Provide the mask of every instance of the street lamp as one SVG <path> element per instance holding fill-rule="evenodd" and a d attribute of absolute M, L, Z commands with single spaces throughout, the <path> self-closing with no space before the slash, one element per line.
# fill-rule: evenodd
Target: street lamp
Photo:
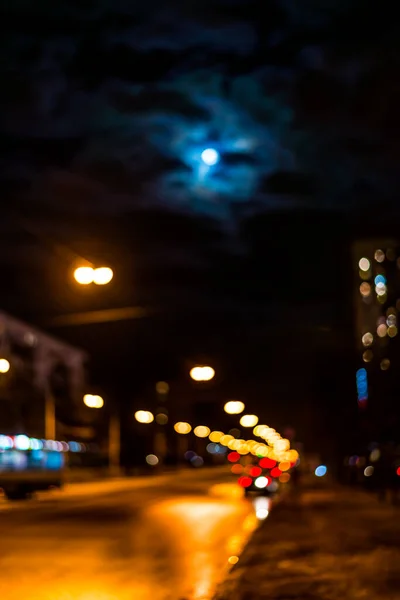
<path fill-rule="evenodd" d="M 259 419 L 256 415 L 252 415 L 248 414 L 249 415 L 243 415 L 240 420 L 240 425 L 244 427 L 253 427 L 257 425 Z"/>
<path fill-rule="evenodd" d="M 102 267 L 94 269 L 94 275 L 93 282 L 97 285 L 105 285 L 109 283 L 112 279 L 113 277 L 113 272 L 111 268 L 107 267 Z"/>
<path fill-rule="evenodd" d="M 240 401 L 230 401 L 225 404 L 224 409 L 224 410 L 227 414 L 234 415 L 242 413 L 245 407 L 244 403 Z"/>
<path fill-rule="evenodd" d="M 120 468 L 121 435 L 120 419 L 119 415 L 116 411 L 111 411 L 109 419 L 109 423 L 108 430 L 109 428 L 108 441 L 108 461 L 110 470 L 118 475 Z M 84 403 L 88 408 L 101 409 L 104 405 L 104 400 L 100 395 L 85 394 L 83 398 Z"/>
<path fill-rule="evenodd" d="M 174 426 L 174 430 L 178 433 L 182 435 L 185 435 L 189 434 L 192 429 L 191 425 L 189 423 L 185 422 L 177 422 Z"/>
<path fill-rule="evenodd" d="M 81 285 L 88 285 L 94 282 L 94 269 L 91 267 L 80 267 L 74 270 L 74 277 L 77 283 Z"/>
<path fill-rule="evenodd" d="M 150 411 L 140 410 L 136 412 L 135 413 L 135 419 L 140 423 L 145 424 L 149 424 L 153 422 L 154 420 L 154 416 Z"/>
<path fill-rule="evenodd" d="M 85 405 L 90 408 L 94 408 L 99 409 L 103 407 L 104 405 L 104 401 L 102 397 L 98 395 L 86 394 L 83 399 Z"/>
<path fill-rule="evenodd" d="M 113 273 L 112 269 L 108 267 L 104 267 L 94 268 L 90 266 L 82 266 L 75 269 L 74 273 L 74 277 L 77 283 L 81 285 L 88 285 L 92 283 L 99 285 L 106 285 L 111 281 L 113 277 Z"/>
<path fill-rule="evenodd" d="M 192 368 L 190 372 L 190 376 L 194 381 L 199 382 L 204 382 L 209 381 L 213 379 L 215 375 L 215 371 L 212 367 L 208 366 L 198 366 L 193 368 Z"/>
<path fill-rule="evenodd" d="M 0 374 L 4 374 L 8 372 L 10 369 L 10 363 L 7 359 L 3 358 L 0 358 Z"/>

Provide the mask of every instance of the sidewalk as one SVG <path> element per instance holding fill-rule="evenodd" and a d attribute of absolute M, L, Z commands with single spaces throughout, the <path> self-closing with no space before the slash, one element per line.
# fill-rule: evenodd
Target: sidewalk
<path fill-rule="evenodd" d="M 359 598 L 369 600 L 400 600 L 400 509 L 379 503 L 374 496 L 355 489 L 335 487 L 321 489 L 305 489 L 295 498 L 294 493 L 272 511 L 270 516 L 256 532 L 239 560 L 217 592 L 216 600 L 355 600 Z"/>

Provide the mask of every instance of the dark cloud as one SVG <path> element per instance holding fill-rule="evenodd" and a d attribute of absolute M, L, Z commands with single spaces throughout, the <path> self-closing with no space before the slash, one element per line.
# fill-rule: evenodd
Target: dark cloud
<path fill-rule="evenodd" d="M 59 181 L 89 212 L 120 211 L 146 206 L 203 214 L 225 221 L 232 219 L 237 207 L 247 202 L 247 211 L 276 209 L 277 194 L 286 197 L 287 205 L 303 204 L 309 180 L 315 182 L 314 204 L 322 209 L 351 210 L 352 195 L 366 170 L 387 195 L 398 182 L 397 165 L 400 152 L 398 110 L 399 92 L 394 75 L 400 60 L 395 25 L 360 2 L 349 4 L 341 0 L 299 2 L 295 0 L 268 1 L 261 6 L 258 2 L 194 1 L 183 3 L 152 1 L 140 5 L 125 1 L 30 3 L 20 0 L 3 8 L 0 77 L 1 132 L 10 140 L 9 156 L 3 162 L 2 173 L 23 173 L 36 191 L 50 179 Z M 222 158 L 219 164 L 208 168 L 201 162 L 201 152 L 208 147 L 216 148 Z M 84 197 L 80 191 L 86 176 L 86 188 L 99 190 Z M 30 151 L 33 141 L 41 148 L 37 153 Z"/>

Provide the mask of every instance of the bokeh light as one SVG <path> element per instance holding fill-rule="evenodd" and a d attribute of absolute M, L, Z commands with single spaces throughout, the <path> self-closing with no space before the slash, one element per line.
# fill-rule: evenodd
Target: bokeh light
<path fill-rule="evenodd" d="M 210 441 L 215 443 L 219 443 L 221 439 L 224 435 L 224 433 L 220 431 L 212 431 L 209 436 Z"/>
<path fill-rule="evenodd" d="M 168 383 L 163 381 L 160 381 L 156 383 L 156 392 L 161 395 L 165 395 L 168 394 L 169 390 L 169 385 Z"/>
<path fill-rule="evenodd" d="M 370 296 L 371 292 L 371 287 L 369 283 L 365 282 L 362 282 L 360 286 L 360 293 L 363 297 L 367 297 Z"/>
<path fill-rule="evenodd" d="M 235 415 L 233 414 L 238 414 L 242 413 L 245 408 L 245 404 L 243 402 L 239 401 L 232 401 L 234 400 L 227 402 L 224 407 L 224 411 L 228 414 Z"/>
<path fill-rule="evenodd" d="M 190 376 L 194 381 L 199 382 L 205 382 L 209 381 L 213 379 L 215 375 L 215 371 L 212 367 L 208 366 L 198 366 L 190 369 Z"/>
<path fill-rule="evenodd" d="M 154 420 L 154 416 L 150 411 L 140 410 L 135 412 L 135 418 L 139 423 L 144 424 L 149 424 L 153 422 Z"/>
<path fill-rule="evenodd" d="M 146 462 L 151 466 L 156 466 L 159 462 L 159 460 L 157 456 L 153 454 L 150 454 L 146 456 Z"/>
<path fill-rule="evenodd" d="M 315 475 L 318 477 L 322 477 L 326 475 L 327 471 L 327 467 L 324 465 L 319 465 L 315 470 Z"/>
<path fill-rule="evenodd" d="M 370 362 L 373 358 L 373 352 L 370 350 L 366 350 L 362 355 L 364 362 Z"/>
<path fill-rule="evenodd" d="M 364 272 L 369 270 L 370 268 L 370 261 L 366 258 L 364 257 L 360 259 L 359 264 L 359 268 Z"/>
<path fill-rule="evenodd" d="M 368 332 L 362 336 L 362 342 L 365 347 L 371 346 L 373 342 L 373 337 L 372 333 Z"/>
<path fill-rule="evenodd" d="M 386 325 L 387 324 L 380 324 L 377 328 L 377 333 L 378 337 L 382 338 L 386 336 L 387 334 L 388 329 Z"/>
<path fill-rule="evenodd" d="M 195 436 L 199 437 L 200 438 L 204 438 L 208 437 L 210 433 L 210 429 L 208 427 L 199 425 L 201 426 L 199 426 L 195 427 L 194 432 Z"/>
<path fill-rule="evenodd" d="M 253 427 L 257 424 L 259 419 L 256 415 L 246 414 L 241 417 L 240 421 L 240 425 L 243 427 L 250 428 L 248 427 Z"/>
<path fill-rule="evenodd" d="M 254 484 L 258 489 L 262 489 L 266 487 L 269 483 L 269 479 L 268 478 L 264 476 L 259 476 L 261 477 L 256 478 Z"/>
<path fill-rule="evenodd" d="M 379 263 L 382 263 L 385 259 L 385 254 L 381 249 L 377 249 L 375 252 L 374 256 L 375 260 Z"/>
<path fill-rule="evenodd" d="M 367 466 L 364 470 L 364 476 L 369 477 L 373 475 L 374 471 L 374 467 L 370 465 L 371 466 Z"/>
<path fill-rule="evenodd" d="M 391 364 L 389 359 L 387 358 L 385 358 L 381 360 L 380 365 L 381 370 L 383 370 L 384 371 L 389 369 Z"/>
<path fill-rule="evenodd" d="M 178 433 L 184 435 L 188 434 L 191 432 L 192 428 L 190 424 L 186 422 L 177 422 L 174 426 L 174 430 Z"/>
<path fill-rule="evenodd" d="M 166 425 L 168 422 L 168 418 L 167 414 L 163 413 L 158 413 L 155 418 L 157 424 L 162 425 Z"/>
<path fill-rule="evenodd" d="M 109 283 L 112 279 L 113 277 L 113 272 L 111 268 L 107 267 L 102 267 L 94 269 L 93 278 L 93 282 L 97 285 L 105 285 Z"/>
<path fill-rule="evenodd" d="M 89 266 L 84 266 L 86 267 L 78 267 L 74 272 L 74 277 L 77 283 L 81 285 L 88 285 L 94 282 L 94 270 L 93 268 Z"/>
<path fill-rule="evenodd" d="M 3 374 L 7 373 L 10 369 L 10 363 L 7 359 L 3 358 L 0 358 L 0 373 Z"/>
<path fill-rule="evenodd" d="M 85 394 L 83 398 L 83 401 L 86 406 L 90 408 L 96 408 L 98 409 L 103 407 L 104 405 L 104 401 L 102 397 L 98 395 L 86 394 Z"/>

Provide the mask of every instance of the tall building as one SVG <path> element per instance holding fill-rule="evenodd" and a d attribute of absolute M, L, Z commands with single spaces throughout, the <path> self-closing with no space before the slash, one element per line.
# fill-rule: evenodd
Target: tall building
<path fill-rule="evenodd" d="M 362 421 L 370 438 L 375 439 L 396 429 L 400 414 L 400 336 L 398 335 L 400 302 L 400 244 L 394 240 L 370 239 L 357 241 L 353 246 L 353 262 L 355 273 L 355 281 L 353 297 L 354 306 L 357 359 L 355 378 L 355 399 L 363 416 Z"/>
<path fill-rule="evenodd" d="M 91 416 L 82 401 L 85 390 L 86 375 L 85 370 L 87 357 L 85 352 L 5 313 L 0 310 L 0 432 L 10 434 L 24 433 L 41 438 L 58 439 L 65 437 L 90 441 L 93 431 L 90 425 Z"/>

